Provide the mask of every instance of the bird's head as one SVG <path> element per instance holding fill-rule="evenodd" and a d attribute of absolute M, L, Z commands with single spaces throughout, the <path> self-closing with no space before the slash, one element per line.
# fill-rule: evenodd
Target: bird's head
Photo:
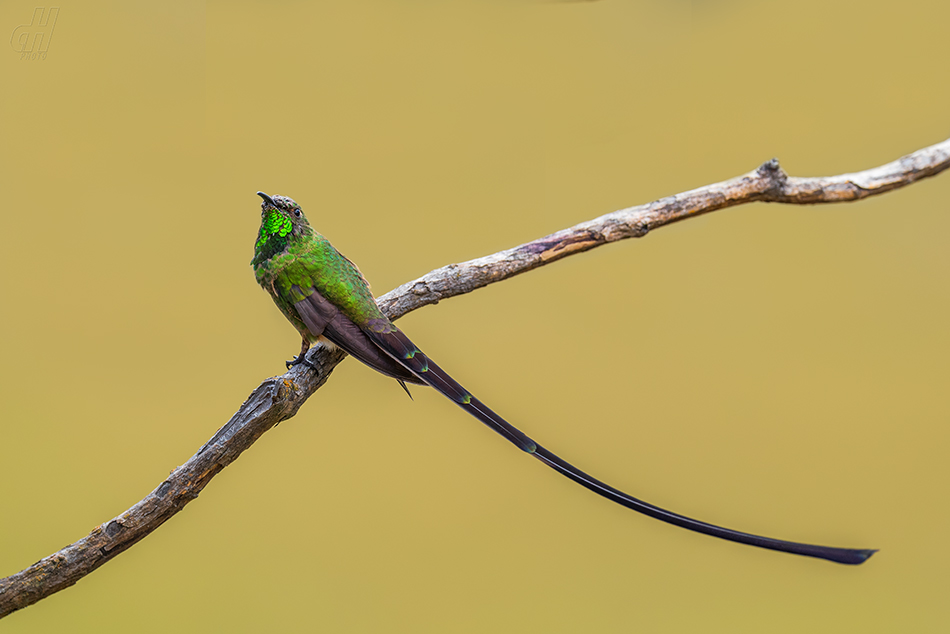
<path fill-rule="evenodd" d="M 312 230 L 306 217 L 298 204 L 292 198 L 276 195 L 272 197 L 262 192 L 256 192 L 262 198 L 261 211 L 262 221 L 257 241 L 255 245 L 255 262 L 266 260 L 283 250 L 293 238 L 312 234 Z"/>
<path fill-rule="evenodd" d="M 271 224 L 278 228 L 287 227 L 287 221 L 292 229 L 296 229 L 310 226 L 300 206 L 291 198 L 278 195 L 270 196 L 260 191 L 256 194 L 263 199 L 261 204 L 262 228 L 267 224 Z"/>

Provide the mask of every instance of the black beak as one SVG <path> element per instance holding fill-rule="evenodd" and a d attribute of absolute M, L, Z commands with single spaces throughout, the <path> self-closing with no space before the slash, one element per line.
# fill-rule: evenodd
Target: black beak
<path fill-rule="evenodd" d="M 258 190 L 257 195 L 261 197 L 263 200 L 276 209 L 277 206 L 274 200 L 270 196 L 263 192 L 259 191 Z"/>

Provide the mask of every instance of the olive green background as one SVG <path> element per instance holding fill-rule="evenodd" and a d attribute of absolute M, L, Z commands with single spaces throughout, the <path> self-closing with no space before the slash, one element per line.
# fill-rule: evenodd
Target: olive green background
<path fill-rule="evenodd" d="M 63 2 L 46 61 L 22 61 L 5 43 L 0 54 L 0 285 L 0 575 L 13 573 L 73 541 L 141 499 L 206 441 L 262 379 L 282 372 L 298 337 L 255 283 L 249 264 L 259 220 L 258 190 L 295 197 L 320 231 L 361 267 L 378 294 L 445 264 L 493 253 L 604 213 L 739 175 L 776 155 L 793 176 L 830 175 L 873 167 L 948 137 L 947 3 L 684 1 L 536 2 L 159 3 Z M 950 173 L 862 203 L 818 207 L 750 205 L 709 215 L 564 261 L 410 315 L 399 325 L 442 366 L 519 427 L 578 466 L 646 500 L 707 521 L 786 539 L 882 550 L 864 566 L 850 567 L 743 547 L 676 529 L 608 503 L 527 458 L 430 390 L 417 389 L 411 402 L 394 383 L 347 359 L 297 416 L 271 431 L 158 532 L 74 586 L 2 621 L 3 632 L 843 632 L 944 632 L 949 619 L 948 409 Z M 0 36 L 29 21 L 35 4 L 15 0 L 0 5 Z"/>

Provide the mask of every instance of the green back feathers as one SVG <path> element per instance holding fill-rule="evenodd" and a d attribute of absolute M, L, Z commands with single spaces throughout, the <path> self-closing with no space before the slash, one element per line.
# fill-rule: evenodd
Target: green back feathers
<path fill-rule="evenodd" d="M 287 250 L 287 259 L 281 262 L 282 268 L 275 281 L 278 293 L 292 303 L 299 301 L 315 290 L 335 305 L 356 324 L 361 325 L 373 318 L 385 318 L 379 310 L 368 284 L 356 266 L 336 250 L 324 236 L 315 233 L 302 240 L 292 241 Z"/>

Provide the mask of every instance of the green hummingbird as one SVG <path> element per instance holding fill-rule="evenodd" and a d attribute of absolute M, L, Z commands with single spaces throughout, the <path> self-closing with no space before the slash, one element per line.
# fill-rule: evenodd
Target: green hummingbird
<path fill-rule="evenodd" d="M 364 277 L 355 265 L 312 228 L 299 205 L 291 198 L 256 192 L 262 199 L 262 219 L 252 263 L 257 281 L 271 296 L 279 309 L 300 333 L 302 340 L 300 353 L 286 365 L 307 364 L 306 352 L 317 341 L 338 347 L 379 372 L 396 380 L 408 392 L 407 383 L 430 386 L 523 451 L 584 487 L 612 501 L 656 519 L 693 531 L 744 544 L 848 564 L 861 564 L 877 550 L 836 548 L 785 541 L 736 531 L 696 520 L 668 511 L 633 497 L 598 480 L 563 460 L 534 441 L 490 409 L 457 382 L 421 351 L 379 308 Z"/>

